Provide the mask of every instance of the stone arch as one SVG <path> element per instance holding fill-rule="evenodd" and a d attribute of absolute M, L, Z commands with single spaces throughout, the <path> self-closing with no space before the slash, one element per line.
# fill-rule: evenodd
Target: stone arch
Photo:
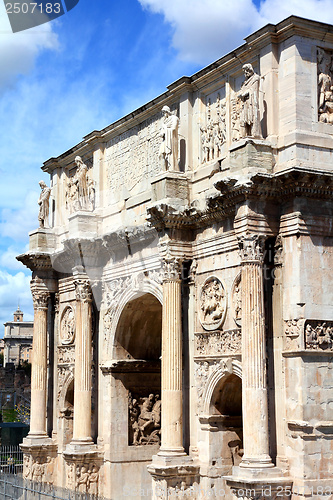
<path fill-rule="evenodd" d="M 73 387 L 74 387 L 74 376 L 72 372 L 69 372 L 66 376 L 64 380 L 63 385 L 60 392 L 58 405 L 60 412 L 66 407 L 66 397 L 68 396 L 68 392 L 72 383 Z M 74 402 L 74 397 L 73 400 Z"/>
<path fill-rule="evenodd" d="M 134 279 L 134 286 L 128 286 L 117 298 L 117 302 L 112 314 L 110 329 L 107 333 L 106 344 L 106 359 L 113 359 L 115 346 L 116 334 L 119 322 L 123 312 L 128 304 L 129 303 L 145 294 L 150 294 L 158 300 L 161 305 L 163 304 L 163 294 L 162 285 L 155 281 L 148 278 L 142 279 Z"/>
<path fill-rule="evenodd" d="M 233 374 L 241 379 L 242 377 L 242 366 L 240 362 L 236 360 L 230 360 L 225 361 L 221 361 L 216 369 L 212 372 L 208 378 L 203 395 L 203 413 L 206 415 L 211 415 L 214 411 L 214 397 L 217 391 L 229 376 Z"/>

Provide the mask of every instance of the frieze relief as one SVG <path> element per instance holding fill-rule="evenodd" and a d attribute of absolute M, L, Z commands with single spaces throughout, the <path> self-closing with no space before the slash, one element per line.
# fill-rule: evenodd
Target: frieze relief
<path fill-rule="evenodd" d="M 161 402 L 160 395 L 152 393 L 145 397 L 141 397 L 133 394 L 129 394 L 129 402 L 128 406 L 129 410 L 129 435 L 129 445 L 139 446 L 146 445 L 160 444 L 161 422 Z"/>
<path fill-rule="evenodd" d="M 60 326 L 60 340 L 61 344 L 66 345 L 72 344 L 74 342 L 75 334 L 75 316 L 73 308 L 70 306 L 66 306 L 62 314 Z"/>
<path fill-rule="evenodd" d="M 325 123 L 333 124 L 333 61 L 332 52 L 319 48 L 318 47 L 317 56 L 318 87 L 318 118 L 320 122 Z"/>
<path fill-rule="evenodd" d="M 212 331 L 220 328 L 224 322 L 227 305 L 227 298 L 224 286 L 220 280 L 215 276 L 211 276 L 205 280 L 201 288 L 199 308 L 199 319 L 202 326 L 205 330 Z"/>
<path fill-rule="evenodd" d="M 291 320 L 284 320 L 284 347 L 286 351 L 296 350 L 300 348 L 300 337 L 302 332 L 304 328 L 304 319 L 295 319 Z"/>
<path fill-rule="evenodd" d="M 233 329 L 235 330 L 222 331 L 216 331 L 209 333 L 196 333 L 195 336 L 196 356 L 202 356 L 213 355 L 241 353 L 241 329 Z"/>
<path fill-rule="evenodd" d="M 130 192 L 133 190 L 140 192 L 140 184 L 157 175 L 163 168 L 161 166 L 161 144 L 162 140 L 161 136 L 162 112 L 147 120 L 125 132 L 115 137 L 108 142 L 106 147 L 107 181 L 108 187 L 115 198 L 118 193 L 123 193 L 124 189 Z M 173 106 L 170 111 L 174 117 L 177 113 L 177 109 Z M 110 204 L 114 201 L 110 196 Z"/>
<path fill-rule="evenodd" d="M 74 364 L 75 354 L 75 346 L 73 345 L 59 345 L 58 348 L 58 364 Z"/>
<path fill-rule="evenodd" d="M 200 127 L 201 136 L 202 158 L 202 164 L 210 161 L 220 159 L 222 152 L 222 147 L 226 140 L 226 99 L 221 100 L 220 94 L 218 93 L 215 101 L 212 105 L 211 98 L 207 98 L 206 107 L 206 120 L 205 118 L 206 125 Z"/>

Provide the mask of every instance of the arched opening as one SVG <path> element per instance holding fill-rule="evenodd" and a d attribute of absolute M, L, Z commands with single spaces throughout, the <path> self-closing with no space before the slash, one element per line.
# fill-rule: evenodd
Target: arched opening
<path fill-rule="evenodd" d="M 116 332 L 115 355 L 116 359 L 131 359 L 151 361 L 158 361 L 161 354 L 161 337 L 162 315 L 162 308 L 160 303 L 151 293 L 146 293 L 128 302 L 123 310 L 119 320 Z"/>
<path fill-rule="evenodd" d="M 123 416 L 123 421 L 127 420 L 126 432 L 123 437 L 123 445 L 132 449 L 154 445 L 159 446 L 160 442 L 161 384 L 161 365 L 160 361 L 161 351 L 162 307 L 158 299 L 150 293 L 144 293 L 128 302 L 121 313 L 116 330 L 113 358 L 117 360 L 112 370 L 115 390 L 118 396 L 118 412 L 121 405 Z"/>
<path fill-rule="evenodd" d="M 243 439 L 242 416 L 242 379 L 233 373 L 231 373 L 220 380 L 213 392 L 210 409 L 212 429 L 214 432 L 214 440 L 211 441 L 211 448 L 212 465 L 220 464 L 223 469 L 224 474 L 231 473 L 231 466 L 238 466 L 241 461 L 243 454 Z"/>
<path fill-rule="evenodd" d="M 63 420 L 63 445 L 65 446 L 70 443 L 73 437 L 73 427 L 74 405 L 74 379 L 72 378 L 69 382 L 65 394 L 64 403 L 63 407 L 60 411 L 60 414 Z"/>

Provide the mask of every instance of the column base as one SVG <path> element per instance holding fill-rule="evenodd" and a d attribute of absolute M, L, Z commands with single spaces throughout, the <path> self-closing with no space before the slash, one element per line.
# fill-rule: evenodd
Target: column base
<path fill-rule="evenodd" d="M 157 456 L 162 457 L 178 457 L 187 456 L 185 452 L 183 447 L 178 447 L 180 448 L 169 448 L 171 449 L 165 448 L 160 448 L 159 453 L 158 451 Z"/>
<path fill-rule="evenodd" d="M 20 446 L 22 449 L 27 448 L 34 447 L 38 447 L 53 446 L 56 444 L 55 443 L 52 438 L 51 438 L 45 433 L 29 433 L 24 439 L 23 437 L 23 442 Z"/>
<path fill-rule="evenodd" d="M 157 500 L 167 499 L 171 497 L 177 499 L 184 498 L 196 500 L 199 487 L 199 466 L 193 462 L 192 458 L 185 454 L 182 456 L 163 456 L 159 454 L 152 457 L 152 462 L 148 467 L 148 471 L 152 477 L 152 489 L 153 491 L 152 500 Z"/>
<path fill-rule="evenodd" d="M 242 500 L 246 498 L 251 498 L 259 500 L 286 500 L 291 498 L 292 485 L 293 483 L 290 478 L 280 478 L 263 480 L 246 480 L 236 479 L 225 477 L 227 485 L 230 489 L 234 499 L 237 500 Z"/>
<path fill-rule="evenodd" d="M 85 455 L 91 453 L 97 453 L 97 445 L 93 442 L 91 438 L 86 438 L 88 439 L 82 439 L 72 440 L 66 447 L 65 452 L 64 450 L 64 455 Z"/>
<path fill-rule="evenodd" d="M 271 459 L 269 455 L 261 457 L 255 458 L 252 457 L 250 458 L 243 457 L 241 462 L 239 466 L 241 468 L 247 469 L 248 468 L 252 469 L 274 468 L 275 466 Z"/>

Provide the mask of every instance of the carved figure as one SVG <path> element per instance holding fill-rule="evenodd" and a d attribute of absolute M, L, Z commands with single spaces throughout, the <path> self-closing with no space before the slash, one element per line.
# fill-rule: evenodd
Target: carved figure
<path fill-rule="evenodd" d="M 162 170 L 178 170 L 178 132 L 179 120 L 177 116 L 171 113 L 170 109 L 167 105 L 162 108 L 163 118 L 162 125 L 160 135 L 162 137 L 163 141 L 160 147 L 159 156 L 161 163 Z"/>
<path fill-rule="evenodd" d="M 150 394 L 148 397 L 138 398 L 133 398 L 130 394 L 129 399 L 129 440 L 130 444 L 135 446 L 152 444 L 160 442 L 161 409 L 161 401 L 159 395 Z"/>
<path fill-rule="evenodd" d="M 97 496 L 98 496 L 98 489 L 99 473 L 98 469 L 95 465 L 91 465 L 89 471 L 89 491 L 90 495 Z"/>
<path fill-rule="evenodd" d="M 73 179 L 73 184 L 76 185 L 77 189 L 78 206 L 74 208 L 86 210 L 88 207 L 88 184 L 87 167 L 84 163 L 80 156 L 75 157 L 75 162 L 77 166 L 77 170 Z"/>
<path fill-rule="evenodd" d="M 67 187 L 65 195 L 66 204 L 66 208 L 68 209 L 70 214 L 72 214 L 75 209 L 77 209 L 78 205 L 78 194 L 77 187 L 74 183 L 72 178 L 69 178 L 67 183 Z"/>
<path fill-rule="evenodd" d="M 221 103 L 220 97 L 218 94 L 215 106 L 212 112 L 210 99 L 208 99 L 207 106 L 207 111 L 206 115 L 207 119 L 207 125 L 200 127 L 201 134 L 202 158 L 203 163 L 219 158 L 221 154 L 222 146 L 226 139 L 226 134 L 225 113 L 226 115 L 225 102 Z"/>
<path fill-rule="evenodd" d="M 305 330 L 305 336 L 306 348 L 319 350 L 333 349 L 333 322 L 318 322 L 313 320 L 309 320 L 306 325 Z"/>
<path fill-rule="evenodd" d="M 317 59 L 318 67 L 318 113 L 320 122 L 329 123 L 333 124 L 333 63 L 331 54 L 326 51 L 322 49 L 318 49 Z"/>
<path fill-rule="evenodd" d="M 38 482 L 42 482 L 44 472 L 44 468 L 42 464 L 40 462 L 39 458 L 36 458 L 36 460 L 33 464 L 31 470 L 31 474 L 32 480 Z"/>
<path fill-rule="evenodd" d="M 51 192 L 51 189 L 46 185 L 44 181 L 40 181 L 39 184 L 41 188 L 41 193 L 38 201 L 39 207 L 40 205 L 38 217 L 39 223 L 40 228 L 49 228 L 49 200 Z"/>
<path fill-rule="evenodd" d="M 84 466 L 82 466 L 77 475 L 78 475 L 76 483 L 76 487 L 77 487 L 79 492 L 83 493 L 87 493 L 88 488 L 89 474 L 88 469 Z"/>
<path fill-rule="evenodd" d="M 245 64 L 242 69 L 244 70 L 245 79 L 239 92 L 238 97 L 242 102 L 242 107 L 240 115 L 240 127 L 241 137 L 246 137 L 250 136 L 256 138 L 262 138 L 260 122 L 259 105 L 259 87 L 260 77 L 255 73 L 251 64 Z"/>
<path fill-rule="evenodd" d="M 61 340 L 62 344 L 68 344 L 72 343 L 74 339 L 75 325 L 75 318 L 73 309 L 71 307 L 67 307 L 63 314 L 62 320 L 61 323 Z"/>
<path fill-rule="evenodd" d="M 218 328 L 222 322 L 225 310 L 225 295 L 223 287 L 221 282 L 216 278 L 209 278 L 203 285 L 201 293 L 200 308 L 202 312 L 201 317 L 201 323 L 204 328 L 211 329 Z"/>
<path fill-rule="evenodd" d="M 91 179 L 89 179 L 88 184 L 88 194 L 89 202 L 91 210 L 94 210 L 95 208 L 95 184 L 93 180 Z"/>

